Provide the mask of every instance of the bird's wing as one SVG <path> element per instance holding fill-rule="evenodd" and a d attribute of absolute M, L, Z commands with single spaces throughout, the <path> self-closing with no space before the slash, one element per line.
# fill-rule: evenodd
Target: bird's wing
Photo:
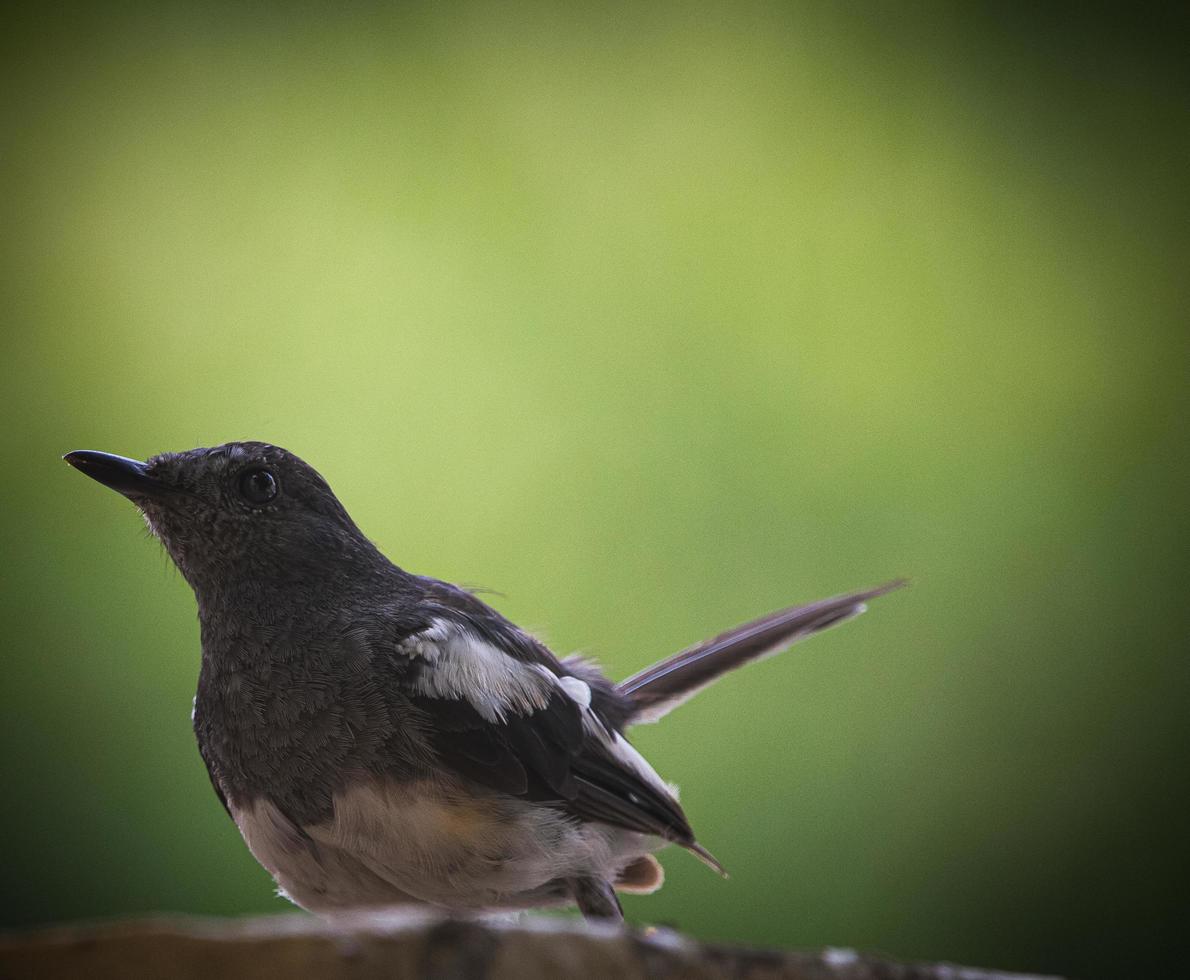
<path fill-rule="evenodd" d="M 717 865 L 697 843 L 682 809 L 665 783 L 601 712 L 592 675 L 574 676 L 544 646 L 470 594 L 444 583 L 431 582 L 420 604 L 429 624 L 400 642 L 397 653 L 411 662 L 402 682 L 410 705 L 422 715 L 429 742 L 444 766 L 489 788 L 559 808 L 582 820 L 598 821 L 678 843 Z"/>

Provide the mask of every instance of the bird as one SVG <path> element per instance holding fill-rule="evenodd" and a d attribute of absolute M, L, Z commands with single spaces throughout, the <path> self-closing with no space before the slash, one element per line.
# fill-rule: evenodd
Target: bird
<path fill-rule="evenodd" d="M 322 476 L 295 454 L 269 443 L 245 441 L 152 456 L 146 462 L 88 449 L 66 453 L 65 462 L 132 501 L 196 595 L 202 655 L 191 723 L 215 792 L 256 860 L 270 873 L 281 896 L 322 917 L 410 904 L 454 914 L 488 914 L 551 906 L 575 906 L 586 919 L 624 921 L 618 893 L 652 893 L 665 878 L 654 852 L 674 843 L 722 874 L 722 865 L 696 838 L 676 793 L 627 739 L 632 725 L 655 722 L 723 675 L 866 611 L 866 603 L 904 584 L 903 580 L 769 613 L 675 654 L 615 684 L 583 656 L 556 657 L 540 640 L 511 622 L 470 590 L 397 567 L 362 533 Z"/>

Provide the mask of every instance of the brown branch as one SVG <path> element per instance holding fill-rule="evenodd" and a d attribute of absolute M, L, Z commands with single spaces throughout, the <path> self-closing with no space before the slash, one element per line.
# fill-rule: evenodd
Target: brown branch
<path fill-rule="evenodd" d="M 1042 980 L 1021 975 L 942 964 L 906 964 L 845 950 L 790 952 L 701 944 L 668 930 L 636 931 L 587 926 L 571 919 L 527 918 L 514 924 L 403 913 L 357 916 L 334 925 L 296 914 L 243 920 L 221 920 L 184 917 L 60 927 L 0 937 L 0 979 L 12 980 L 84 977 L 93 980 L 171 977 L 198 980 L 272 980 L 278 978 L 333 980 L 371 980 L 375 978 L 443 980 L 528 980 L 532 978 L 722 980 Z"/>

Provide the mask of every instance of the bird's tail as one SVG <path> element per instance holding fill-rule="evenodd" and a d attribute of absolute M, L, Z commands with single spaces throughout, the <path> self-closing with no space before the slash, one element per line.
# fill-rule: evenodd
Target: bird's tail
<path fill-rule="evenodd" d="M 865 612 L 867 601 L 905 585 L 905 580 L 896 580 L 870 590 L 852 593 L 778 611 L 744 624 L 680 652 L 641 671 L 617 685 L 617 690 L 636 706 L 627 723 L 634 724 L 655 722 L 729 671 L 780 652 L 799 640 Z"/>

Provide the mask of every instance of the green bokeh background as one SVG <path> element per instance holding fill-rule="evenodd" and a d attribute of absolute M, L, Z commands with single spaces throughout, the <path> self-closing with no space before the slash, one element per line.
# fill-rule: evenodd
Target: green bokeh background
<path fill-rule="evenodd" d="M 1130 976 L 1188 924 L 1182 784 L 1186 744 L 1188 93 L 1184 22 L 1166 13 L 1006 12 L 1002 5 L 718 4 L 121 6 L 22 14 L 3 36 L 2 442 L 0 722 L 4 925 L 166 910 L 231 914 L 284 910 L 210 791 L 188 725 L 198 660 L 193 598 L 129 506 L 62 465 L 62 451 L 92 447 L 137 456 L 248 437 L 294 449 L 324 472 L 363 528 L 403 567 L 501 591 L 494 604 L 565 651 L 584 649 L 620 677 L 680 646 L 777 606 L 909 574 L 914 589 L 881 600 L 867 617 L 731 679 L 635 740 L 682 794 L 699 835 L 733 872 L 725 883 L 680 852 L 667 855 L 667 887 L 625 904 L 636 922 L 669 922 L 702 937 L 761 944 L 838 945 L 1089 977 Z"/>

